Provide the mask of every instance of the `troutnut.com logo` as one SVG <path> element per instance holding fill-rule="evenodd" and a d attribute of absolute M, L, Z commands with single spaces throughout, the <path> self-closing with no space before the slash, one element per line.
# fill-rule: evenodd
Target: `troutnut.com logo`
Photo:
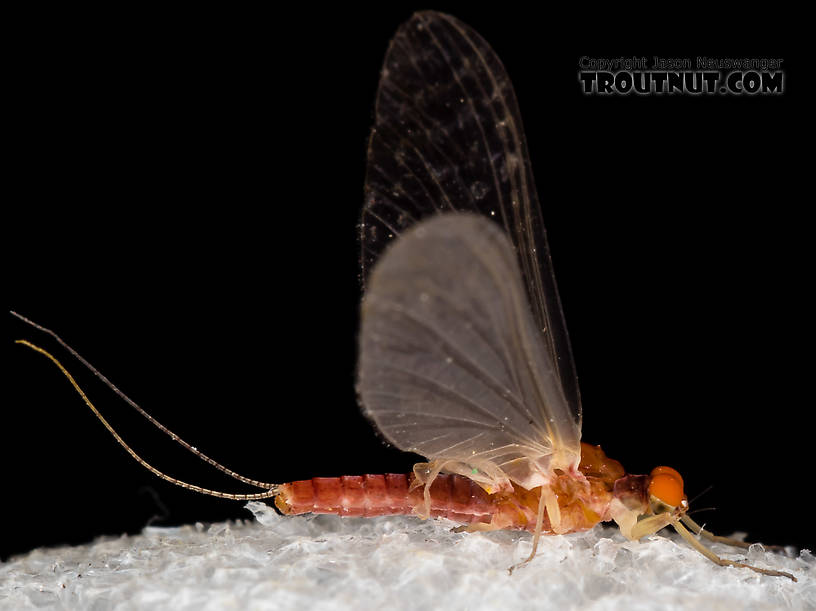
<path fill-rule="evenodd" d="M 778 95 L 784 93 L 785 79 L 781 58 L 724 58 L 696 57 L 694 61 L 689 58 L 676 58 L 652 57 L 651 63 L 644 57 L 597 58 L 584 56 L 579 59 L 579 84 L 583 93 L 589 95 L 662 95 L 666 94 L 703 95 L 721 94 L 726 95 Z"/>

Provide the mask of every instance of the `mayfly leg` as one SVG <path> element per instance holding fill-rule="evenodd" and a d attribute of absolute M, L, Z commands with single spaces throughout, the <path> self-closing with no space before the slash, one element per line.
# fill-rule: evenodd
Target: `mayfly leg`
<path fill-rule="evenodd" d="M 689 515 L 685 514 L 680 518 L 685 525 L 691 529 L 694 534 L 699 535 L 711 541 L 724 544 L 735 547 L 748 548 L 754 543 L 739 540 L 729 537 L 720 536 L 714 534 L 695 522 Z M 782 552 L 784 551 L 784 546 L 776 545 L 770 545 L 762 544 L 765 549 Z"/>
<path fill-rule="evenodd" d="M 719 566 L 730 566 L 749 569 L 761 574 L 771 576 L 787 577 L 796 582 L 799 580 L 791 573 L 769 569 L 765 569 L 748 564 L 729 560 L 722 558 L 700 543 L 694 535 L 681 524 L 679 520 L 675 520 L 671 525 L 694 549 Z M 721 539 L 728 539 L 724 537 Z"/>

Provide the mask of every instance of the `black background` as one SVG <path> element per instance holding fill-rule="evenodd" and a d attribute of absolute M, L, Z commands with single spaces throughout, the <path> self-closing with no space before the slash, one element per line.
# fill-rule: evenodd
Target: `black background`
<path fill-rule="evenodd" d="M 24 19 L 14 57 L 12 189 L 6 199 L 4 279 L 7 305 L 57 332 L 128 394 L 179 435 L 240 473 L 276 482 L 336 475 L 409 470 L 416 457 L 385 447 L 359 412 L 353 392 L 359 288 L 355 227 L 362 202 L 366 145 L 381 61 L 392 34 L 413 8 L 388 11 L 320 10 L 263 13 L 144 13 L 35 15 Z M 767 542 L 808 545 L 806 495 L 811 485 L 810 332 L 805 329 L 805 293 L 812 282 L 810 236 L 804 203 L 805 157 L 795 149 L 803 137 L 796 105 L 801 85 L 788 32 L 759 21 L 657 15 L 651 27 L 622 15 L 537 15 L 506 8 L 481 10 L 445 5 L 492 44 L 513 79 L 522 114 L 583 392 L 585 441 L 599 444 L 636 474 L 666 463 L 683 472 L 690 498 L 713 486 L 694 506 L 718 508 L 696 516 L 721 534 L 741 530 Z M 239 503 L 200 496 L 157 480 L 119 448 L 50 363 L 10 340 L 25 337 L 55 352 L 134 449 L 159 468 L 181 479 L 227 491 L 247 490 L 198 461 L 148 425 L 45 336 L 7 316 L 6 359 L 0 455 L 4 465 L 2 558 L 43 545 L 85 542 L 100 534 L 136 533 L 147 524 L 168 525 L 251 516 Z M 782 97 L 584 97 L 578 88 L 577 57 L 655 56 L 783 57 L 788 89 Z"/>

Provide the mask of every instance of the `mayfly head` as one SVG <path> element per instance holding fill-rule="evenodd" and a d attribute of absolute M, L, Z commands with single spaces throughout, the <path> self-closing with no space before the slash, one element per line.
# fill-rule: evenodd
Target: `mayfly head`
<path fill-rule="evenodd" d="M 688 502 L 683 490 L 683 480 L 679 473 L 670 467 L 661 466 L 656 468 L 648 475 L 640 475 L 628 474 L 615 481 L 610 509 L 612 518 L 617 522 L 623 535 L 631 540 L 638 540 L 644 536 L 652 534 L 682 518 L 687 512 Z"/>

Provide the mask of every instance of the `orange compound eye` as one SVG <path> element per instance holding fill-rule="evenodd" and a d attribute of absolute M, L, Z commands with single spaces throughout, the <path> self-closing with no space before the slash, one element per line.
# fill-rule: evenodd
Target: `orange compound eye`
<path fill-rule="evenodd" d="M 649 493 L 662 501 L 668 505 L 675 507 L 682 503 L 684 496 L 682 478 L 678 472 L 670 467 L 661 466 L 653 469 L 650 475 Z"/>
<path fill-rule="evenodd" d="M 672 468 L 667 466 L 658 466 L 651 471 L 650 476 L 652 477 L 663 474 L 670 475 L 676 479 L 679 483 L 681 490 L 684 484 L 683 479 L 679 472 Z"/>

